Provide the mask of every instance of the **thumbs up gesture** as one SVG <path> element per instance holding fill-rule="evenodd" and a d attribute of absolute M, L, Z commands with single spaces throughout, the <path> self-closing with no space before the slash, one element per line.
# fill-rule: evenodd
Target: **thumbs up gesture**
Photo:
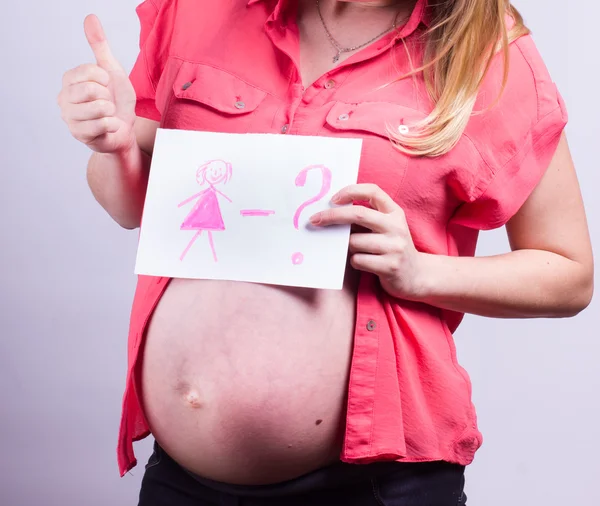
<path fill-rule="evenodd" d="M 126 72 L 113 55 L 99 20 L 95 15 L 88 15 L 84 23 L 85 34 L 96 60 L 96 64 L 87 64 L 81 65 L 66 72 L 63 77 L 63 84 L 57 100 L 61 110 L 61 114 L 73 136 L 96 152 L 105 153 L 113 153 L 128 149 L 135 143 L 134 129 L 136 94 Z"/>

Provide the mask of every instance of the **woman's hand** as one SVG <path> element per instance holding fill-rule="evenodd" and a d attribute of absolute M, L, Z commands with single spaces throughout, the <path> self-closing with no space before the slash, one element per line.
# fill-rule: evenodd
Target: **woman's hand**
<path fill-rule="evenodd" d="M 116 153 L 127 150 L 135 145 L 135 135 L 134 130 L 136 94 L 127 74 L 123 68 L 112 54 L 101 25 L 97 17 L 92 14 L 85 19 L 84 28 L 87 39 L 94 53 L 97 63 L 81 65 L 66 72 L 63 78 L 63 86 L 57 98 L 62 117 L 74 137 L 95 151 L 101 153 Z"/>
<path fill-rule="evenodd" d="M 351 265 L 356 269 L 372 273 L 378 276 L 383 287 L 389 294 L 395 297 L 417 301 L 423 289 L 423 255 L 416 250 L 408 227 L 404 211 L 389 195 L 375 184 L 358 184 L 345 187 L 332 198 L 332 203 L 339 205 L 351 204 L 356 201 L 367 201 L 371 208 L 358 205 L 333 208 L 313 215 L 310 220 L 315 226 L 350 225 L 369 230 L 365 232 L 355 231 L 351 234 L 349 248 Z"/>

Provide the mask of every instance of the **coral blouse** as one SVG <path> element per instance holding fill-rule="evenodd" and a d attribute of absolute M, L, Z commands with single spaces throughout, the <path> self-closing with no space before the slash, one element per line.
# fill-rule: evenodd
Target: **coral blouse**
<path fill-rule="evenodd" d="M 479 230 L 501 227 L 517 212 L 547 169 L 567 120 L 564 104 L 530 36 L 525 36 L 510 44 L 510 78 L 500 101 L 489 111 L 472 116 L 457 146 L 445 155 L 435 158 L 405 156 L 393 147 L 388 137 L 388 126 L 405 129 L 426 116 L 433 107 L 420 76 L 392 82 L 403 73 L 422 60 L 422 37 L 428 21 L 427 0 L 419 0 L 407 24 L 363 49 L 304 89 L 299 72 L 299 34 L 295 19 L 296 0 L 146 0 L 136 8 L 141 23 L 140 52 L 130 76 L 137 93 L 137 115 L 160 122 L 162 128 L 241 133 L 251 132 L 364 138 L 358 183 L 376 183 L 404 209 L 417 250 L 440 255 L 474 255 Z M 453 334 L 464 315 L 420 303 L 408 302 L 387 295 L 374 275 L 362 273 L 358 293 L 353 356 L 349 384 L 345 439 L 340 459 L 354 464 L 391 460 L 410 462 L 442 460 L 469 465 L 482 442 L 472 401 L 469 376 L 457 362 Z M 118 445 L 118 462 L 121 476 L 136 465 L 132 443 L 150 434 L 136 389 L 135 371 L 148 322 L 170 279 L 163 277 L 139 276 L 132 309 L 128 345 L 128 370 Z M 501 55 L 494 62 L 481 89 L 475 110 L 483 110 L 496 99 L 502 80 L 503 67 Z"/>

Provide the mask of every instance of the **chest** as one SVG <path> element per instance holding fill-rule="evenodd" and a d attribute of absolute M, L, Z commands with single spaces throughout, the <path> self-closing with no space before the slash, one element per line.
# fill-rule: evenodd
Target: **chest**
<path fill-rule="evenodd" d="M 351 44 L 346 47 L 333 44 L 340 44 L 331 39 L 331 35 L 315 7 L 315 2 L 310 0 L 300 3 L 299 11 L 296 17 L 297 35 L 297 42 L 299 50 L 298 67 L 299 78 L 305 89 L 309 87 L 322 76 L 333 72 L 361 49 L 361 44 Z M 353 39 L 356 41 L 367 38 L 370 31 L 360 24 L 356 24 L 353 30 Z"/>

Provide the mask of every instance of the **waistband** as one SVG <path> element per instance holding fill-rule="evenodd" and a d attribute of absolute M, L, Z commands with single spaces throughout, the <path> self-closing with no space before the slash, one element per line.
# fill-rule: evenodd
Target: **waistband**
<path fill-rule="evenodd" d="M 315 492 L 342 487 L 349 484 L 357 484 L 375 478 L 379 478 L 393 472 L 413 472 L 417 469 L 424 471 L 428 467 L 432 472 L 435 468 L 450 467 L 464 467 L 444 462 L 404 463 L 396 461 L 388 461 L 365 464 L 351 464 L 340 461 L 284 482 L 265 485 L 237 485 L 212 480 L 193 473 L 178 464 L 155 442 L 155 451 L 162 453 L 162 458 L 171 460 L 174 464 L 202 485 L 222 493 L 240 497 L 282 497 Z"/>

